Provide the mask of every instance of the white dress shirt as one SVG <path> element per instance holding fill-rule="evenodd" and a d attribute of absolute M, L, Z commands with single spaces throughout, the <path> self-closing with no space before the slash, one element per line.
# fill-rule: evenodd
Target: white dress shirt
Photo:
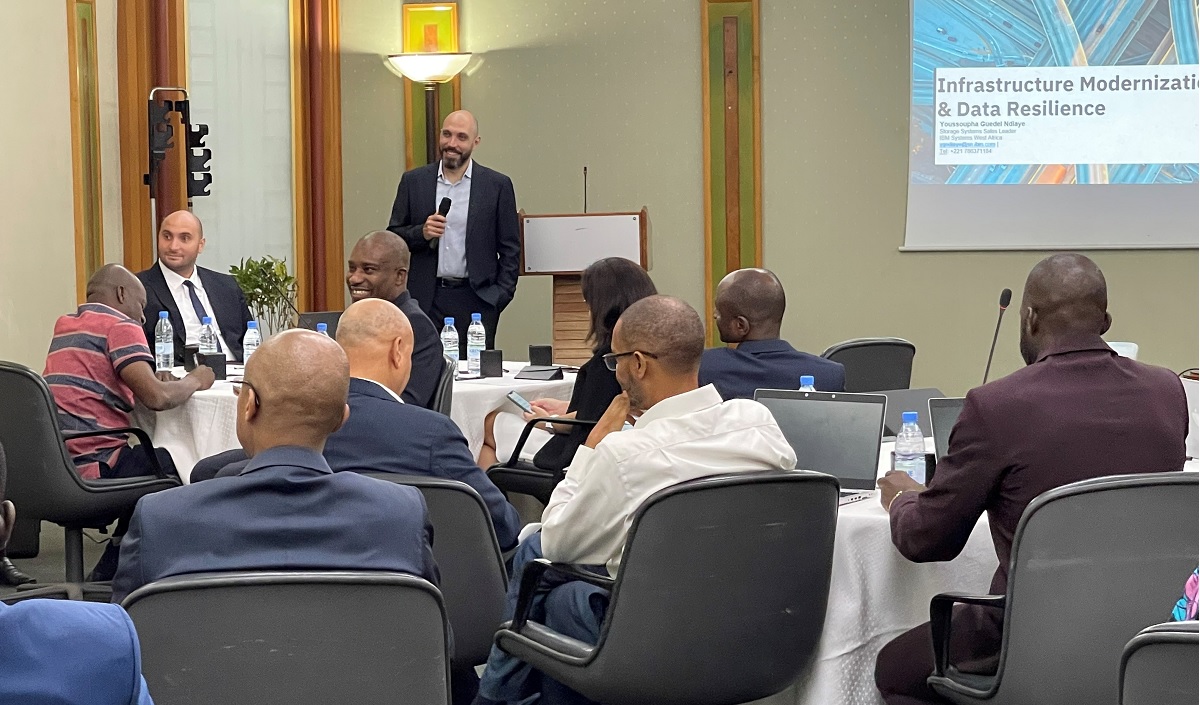
<path fill-rule="evenodd" d="M 713 385 L 709 385 L 663 400 L 644 413 L 631 430 L 607 435 L 594 450 L 580 445 L 564 478 L 553 491 L 541 521 L 543 555 L 552 561 L 582 564 L 606 564 L 610 575 L 616 576 L 627 535 L 636 511 L 654 492 L 688 480 L 732 472 L 795 468 L 796 456 L 767 408 L 758 402 L 741 399 L 724 401 Z"/>
<path fill-rule="evenodd" d="M 404 403 L 401 397 L 392 390 L 376 380 L 358 377 L 352 377 L 353 379 L 357 379 L 374 384 L 384 391 L 396 401 L 403 404 Z"/>
<path fill-rule="evenodd" d="M 200 319 L 196 315 L 185 281 L 192 281 L 198 297 L 208 315 L 212 320 L 212 325 L 218 336 L 222 334 L 210 301 L 198 273 L 198 267 L 193 267 L 192 276 L 186 279 L 164 265 L 159 260 L 158 264 L 164 276 L 168 288 L 171 292 L 184 324 L 183 336 L 186 345 L 198 345 L 202 326 Z M 228 361 L 237 361 L 223 337 L 219 343 Z"/>
<path fill-rule="evenodd" d="M 435 213 L 443 198 L 449 197 L 453 203 L 448 213 L 445 233 L 439 239 L 437 277 L 467 278 L 468 274 L 466 258 L 466 233 L 473 167 L 473 160 L 469 160 L 462 178 L 454 185 L 445 179 L 441 162 L 439 161 L 436 189 Z"/>

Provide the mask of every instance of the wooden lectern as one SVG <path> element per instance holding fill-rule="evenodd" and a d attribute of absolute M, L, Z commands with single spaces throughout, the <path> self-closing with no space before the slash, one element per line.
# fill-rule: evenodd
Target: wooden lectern
<path fill-rule="evenodd" d="M 524 276 L 553 275 L 553 346 L 555 363 L 577 365 L 590 359 L 592 352 L 587 340 L 590 316 L 581 291 L 581 272 L 593 262 L 609 257 L 623 257 L 647 267 L 647 238 L 648 214 L 644 206 L 640 212 L 581 214 L 535 215 L 520 214 L 522 249 L 520 273 Z"/>

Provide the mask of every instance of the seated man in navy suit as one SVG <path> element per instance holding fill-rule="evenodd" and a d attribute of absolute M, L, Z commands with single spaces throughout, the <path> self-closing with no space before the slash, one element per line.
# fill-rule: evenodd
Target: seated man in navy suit
<path fill-rule="evenodd" d="M 143 497 L 138 502 L 121 546 L 118 568 L 113 581 L 113 602 L 119 602 L 143 584 L 174 575 L 207 571 L 315 569 L 373 570 L 408 573 L 438 584 L 438 575 L 431 548 L 432 532 L 422 494 L 413 487 L 380 481 L 354 473 L 333 473 L 322 454 L 327 438 L 348 418 L 349 365 L 345 354 L 335 342 L 310 330 L 289 330 L 267 339 L 248 362 L 238 398 L 237 435 L 250 460 L 237 477 L 175 488 Z"/>
<path fill-rule="evenodd" d="M 138 639 L 130 618 L 119 606 L 66 600 L 32 599 L 10 606 L 0 602 L 0 703 L 19 703 L 23 705 L 58 705 L 64 703 L 86 703 L 98 705 L 152 705 L 141 671 Z M 0 551 L 7 545 L 15 522 L 15 509 L 12 502 L 3 500 L 0 504 Z M 5 496 L 5 458 L 0 447 L 0 500 Z"/>
<path fill-rule="evenodd" d="M 403 312 L 381 299 L 365 299 L 349 306 L 339 321 L 337 340 L 346 353 L 350 364 L 349 419 L 325 444 L 324 455 L 333 471 L 379 472 L 440 477 L 461 481 L 475 489 L 487 504 L 500 547 L 505 550 L 515 546 L 521 525 L 517 512 L 473 460 L 464 436 L 452 420 L 439 413 L 400 401 L 399 393 L 406 385 L 410 372 L 410 358 L 414 334 Z M 192 472 L 192 482 L 215 475 L 222 478 L 240 473 L 246 462 L 237 450 L 202 460 Z"/>
<path fill-rule="evenodd" d="M 772 272 L 764 269 L 741 269 L 730 273 L 719 283 L 714 302 L 714 318 L 722 341 L 734 347 L 708 349 L 703 354 L 699 375 L 699 385 L 713 384 L 725 399 L 752 398 L 756 389 L 797 389 L 802 375 L 813 375 L 817 391 L 839 392 L 844 390 L 845 374 L 842 364 L 796 350 L 786 341 L 779 338 L 786 302 L 782 284 Z"/>

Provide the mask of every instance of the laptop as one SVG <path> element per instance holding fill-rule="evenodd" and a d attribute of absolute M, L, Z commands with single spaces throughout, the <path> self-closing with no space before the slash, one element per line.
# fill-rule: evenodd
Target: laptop
<path fill-rule="evenodd" d="M 298 320 L 298 327 L 316 331 L 318 322 L 327 324 L 327 332 L 330 337 L 335 337 L 338 323 L 343 312 L 341 311 L 329 311 L 327 312 L 314 312 L 300 313 Z"/>
<path fill-rule="evenodd" d="M 928 410 L 935 446 L 935 453 L 939 460 L 947 454 L 951 431 L 961 412 L 965 401 L 963 397 L 957 398 L 929 398 L 928 403 Z"/>
<path fill-rule="evenodd" d="M 881 441 L 887 398 L 879 394 L 867 394 L 758 389 L 753 397 L 770 410 L 785 437 L 797 455 L 797 468 L 829 474 L 837 478 L 841 489 L 840 505 L 868 498 L 876 486 Z"/>

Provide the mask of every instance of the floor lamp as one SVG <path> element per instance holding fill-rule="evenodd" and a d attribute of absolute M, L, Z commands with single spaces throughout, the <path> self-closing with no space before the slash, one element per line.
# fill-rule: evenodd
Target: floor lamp
<path fill-rule="evenodd" d="M 438 84 L 450 81 L 465 68 L 471 57 L 471 53 L 402 53 L 388 56 L 385 63 L 393 73 L 424 86 L 425 108 L 426 164 L 432 164 L 438 160 L 438 145 L 439 115 Z"/>

